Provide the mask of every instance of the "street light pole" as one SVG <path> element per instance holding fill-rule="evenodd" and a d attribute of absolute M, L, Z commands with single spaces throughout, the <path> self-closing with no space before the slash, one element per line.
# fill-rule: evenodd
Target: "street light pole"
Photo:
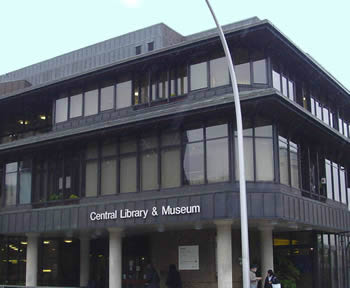
<path fill-rule="evenodd" d="M 205 0 L 212 15 L 216 24 L 218 31 L 225 53 L 227 61 L 230 74 L 233 91 L 235 105 L 237 128 L 238 155 L 239 165 L 239 171 L 240 179 L 239 177 L 240 191 L 240 204 L 241 226 L 241 235 L 242 257 L 243 288 L 249 288 L 250 286 L 249 270 L 250 266 L 249 261 L 249 249 L 248 226 L 247 208 L 246 191 L 245 169 L 244 164 L 243 136 L 242 118 L 238 88 L 232 60 L 228 46 L 223 32 L 221 27 L 209 2 L 209 0 Z"/>

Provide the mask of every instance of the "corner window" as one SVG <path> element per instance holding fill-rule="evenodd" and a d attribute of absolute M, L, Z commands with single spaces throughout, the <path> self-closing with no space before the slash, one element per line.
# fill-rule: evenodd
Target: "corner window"
<path fill-rule="evenodd" d="M 264 59 L 256 61 L 253 62 L 253 67 L 254 83 L 261 84 L 267 84 L 267 75 L 266 70 L 267 72 L 266 64 L 266 60 Z"/>
<path fill-rule="evenodd" d="M 250 63 L 245 63 L 237 65 L 233 68 L 235 68 L 236 77 L 237 79 L 237 83 L 243 85 L 250 85 L 251 83 L 251 82 Z"/>
<path fill-rule="evenodd" d="M 192 91 L 208 87 L 207 79 L 208 80 L 207 62 L 201 62 L 203 63 L 194 64 L 190 66 L 190 72 L 191 78 L 190 76 L 191 89 Z"/>

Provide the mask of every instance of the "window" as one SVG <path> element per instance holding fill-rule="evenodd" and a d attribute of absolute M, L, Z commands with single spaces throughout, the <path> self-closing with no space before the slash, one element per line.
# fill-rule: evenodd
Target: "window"
<path fill-rule="evenodd" d="M 19 194 L 19 203 L 22 204 L 27 204 L 31 203 L 31 198 L 32 180 L 31 165 L 31 161 L 25 160 L 27 161 L 20 161 L 19 164 L 19 185 L 20 189 Z"/>
<path fill-rule="evenodd" d="M 101 158 L 102 156 L 101 163 L 101 195 L 108 195 L 117 193 L 117 179 L 118 181 L 117 155 L 116 142 L 112 139 L 104 142 L 101 147 Z"/>
<path fill-rule="evenodd" d="M 204 147 L 203 128 L 198 129 L 188 130 L 184 133 L 184 140 L 186 143 L 184 149 L 185 151 L 183 167 L 184 170 L 185 184 L 191 184 L 189 185 L 200 184 L 204 184 Z"/>
<path fill-rule="evenodd" d="M 281 81 L 280 74 L 277 72 L 273 70 L 272 73 L 273 83 L 273 87 L 279 91 L 281 92 Z"/>
<path fill-rule="evenodd" d="M 88 116 L 93 115 L 98 113 L 98 89 L 94 89 L 96 90 L 92 90 L 85 92 L 84 97 L 84 116 Z"/>
<path fill-rule="evenodd" d="M 181 184 L 181 145 L 180 132 L 175 131 L 175 132 L 162 133 L 161 140 L 161 182 L 162 188 L 166 188 L 179 187 Z"/>
<path fill-rule="evenodd" d="M 140 142 L 141 151 L 141 184 L 142 190 L 153 190 L 158 188 L 158 151 L 157 153 L 158 145 L 158 141 L 157 137 L 148 137 L 146 138 L 142 138 Z"/>
<path fill-rule="evenodd" d="M 135 54 L 137 55 L 141 54 L 142 50 L 140 49 L 143 47 L 139 46 L 136 46 L 135 49 Z"/>
<path fill-rule="evenodd" d="M 109 110 L 114 108 L 114 85 L 112 84 L 107 85 L 107 86 L 102 87 L 100 93 L 100 111 L 104 111 Z"/>
<path fill-rule="evenodd" d="M 271 125 L 267 126 L 255 127 L 255 147 L 256 153 L 255 151 L 256 157 L 256 181 L 273 181 L 274 179 L 273 143 L 273 133 L 272 126 Z"/>
<path fill-rule="evenodd" d="M 190 66 L 190 71 L 191 75 L 190 80 L 191 86 L 191 90 L 195 90 L 205 88 L 208 86 L 207 79 L 208 81 L 207 66 L 207 62 L 201 62 L 203 63 L 194 64 Z"/>
<path fill-rule="evenodd" d="M 290 140 L 283 137 L 279 135 L 279 154 L 280 176 L 280 183 L 291 186 L 296 188 L 300 188 L 299 173 L 299 154 L 298 150 L 299 146 L 295 143 Z"/>
<path fill-rule="evenodd" d="M 326 178 L 326 182 L 327 198 L 332 199 L 333 199 L 333 191 L 332 174 L 332 168 L 331 161 L 330 161 L 326 159 L 325 160 Z"/>
<path fill-rule="evenodd" d="M 154 42 L 149 42 L 148 44 L 147 42 L 148 50 L 149 51 L 153 51 L 154 49 Z"/>
<path fill-rule="evenodd" d="M 55 122 L 57 123 L 67 121 L 68 117 L 68 99 L 67 97 L 65 98 L 61 98 L 56 100 L 55 111 Z"/>
<path fill-rule="evenodd" d="M 71 96 L 70 99 L 70 118 L 73 118 L 82 116 L 82 94 L 76 94 L 78 95 Z"/>
<path fill-rule="evenodd" d="M 206 154 L 207 179 L 208 183 L 224 182 L 229 180 L 229 160 L 228 129 L 227 124 L 220 124 L 222 125 L 211 126 L 206 128 Z"/>
<path fill-rule="evenodd" d="M 292 99 L 290 100 L 295 101 L 294 96 L 294 82 L 290 80 L 288 80 L 288 91 L 289 99 Z"/>
<path fill-rule="evenodd" d="M 137 144 L 136 139 L 129 138 L 125 138 L 120 141 L 120 193 L 136 192 L 137 190 Z"/>
<path fill-rule="evenodd" d="M 148 103 L 149 86 L 148 82 L 148 78 L 149 78 L 147 73 L 144 73 L 146 74 L 141 77 L 140 77 L 135 81 L 134 94 L 134 103 L 135 105 L 139 104 Z"/>
<path fill-rule="evenodd" d="M 253 133 L 253 128 L 248 128 L 243 130 L 243 135 L 244 139 L 243 140 L 244 152 L 245 168 L 246 180 L 249 181 L 254 181 L 254 160 Z M 237 133 L 235 130 L 235 154 L 233 155 L 236 155 L 235 160 L 235 177 L 237 181 L 239 178 L 239 166 L 238 159 L 237 155 L 238 155 Z"/>
<path fill-rule="evenodd" d="M 284 76 L 282 76 L 282 94 L 287 97 L 288 97 L 287 82 L 287 78 Z"/>
<path fill-rule="evenodd" d="M 182 66 L 177 69 L 177 96 L 183 95 L 188 93 L 188 83 L 187 68 L 186 66 Z"/>
<path fill-rule="evenodd" d="M 152 76 L 152 81 L 151 85 L 152 89 L 151 88 L 152 94 L 152 99 L 153 101 L 159 99 L 164 99 L 168 98 L 168 75 L 167 71 L 163 71 L 159 73 L 153 73 Z"/>
<path fill-rule="evenodd" d="M 266 61 L 265 59 L 261 59 L 263 60 L 254 61 L 253 63 L 253 67 L 254 83 L 261 84 L 267 84 Z"/>
<path fill-rule="evenodd" d="M 123 108 L 126 107 L 131 106 L 131 101 L 132 81 L 130 80 L 126 81 L 117 83 L 116 98 L 117 96 L 116 105 L 117 109 Z"/>
<path fill-rule="evenodd" d="M 98 179 L 97 175 L 98 171 L 98 148 L 97 143 L 92 143 L 87 146 L 85 158 L 86 158 L 85 169 L 85 195 L 86 197 L 90 197 L 97 196 L 98 187 Z"/>
<path fill-rule="evenodd" d="M 12 205 L 16 205 L 17 203 L 17 184 L 18 168 L 18 164 L 17 162 L 13 162 L 11 163 L 7 163 L 5 166 L 5 182 L 6 206 Z"/>
<path fill-rule="evenodd" d="M 250 63 L 242 63 L 244 64 L 235 65 L 235 71 L 237 80 L 237 84 L 245 85 L 249 85 L 251 84 L 250 67 Z"/>
<path fill-rule="evenodd" d="M 210 66 L 210 86 L 212 87 L 216 87 L 226 85 L 230 84 L 229 83 L 229 73 L 227 65 L 227 61 L 225 57 L 221 57 L 223 58 L 219 58 L 212 60 L 209 62 Z"/>

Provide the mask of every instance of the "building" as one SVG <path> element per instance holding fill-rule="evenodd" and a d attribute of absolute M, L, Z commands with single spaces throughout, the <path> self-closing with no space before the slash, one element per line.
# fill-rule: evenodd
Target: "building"
<path fill-rule="evenodd" d="M 151 261 L 158 271 L 164 288 L 169 264 L 177 264 L 185 287 L 241 287 L 239 199 L 235 122 L 232 90 L 222 48 L 215 29 L 184 37 L 162 23 L 118 37 L 0 76 L 0 187 L 1 195 L 0 228 L 0 284 L 35 286 L 85 286 L 95 280 L 98 287 L 144 287 L 146 264 Z M 350 164 L 350 92 L 312 58 L 297 47 L 268 21 L 251 18 L 223 27 L 233 56 L 242 103 L 249 226 L 250 262 L 258 264 L 261 275 L 265 276 L 267 269 L 275 269 L 281 278 L 298 274 L 297 287 L 350 288 L 349 242 L 350 210 Z"/>

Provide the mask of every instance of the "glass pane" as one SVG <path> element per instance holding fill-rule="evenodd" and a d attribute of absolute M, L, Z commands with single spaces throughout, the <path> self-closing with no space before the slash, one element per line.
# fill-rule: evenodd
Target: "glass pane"
<path fill-rule="evenodd" d="M 283 76 L 282 77 L 282 93 L 284 96 L 288 96 L 287 85 L 287 78 Z"/>
<path fill-rule="evenodd" d="M 131 106 L 131 95 L 132 85 L 132 81 L 125 81 L 127 82 L 117 83 L 117 92 L 116 90 L 117 98 L 116 105 L 117 109 L 126 107 Z"/>
<path fill-rule="evenodd" d="M 203 144 L 201 141 L 200 143 L 188 144 L 185 146 L 185 150 L 184 161 L 183 165 L 185 177 L 185 183 L 191 185 L 204 183 L 204 149 Z"/>
<path fill-rule="evenodd" d="M 339 179 L 338 168 L 338 164 L 334 163 L 332 163 L 333 177 L 333 181 L 334 187 L 333 185 L 334 191 L 334 199 L 335 201 L 339 201 L 340 200 L 339 187 Z"/>
<path fill-rule="evenodd" d="M 325 161 L 326 173 L 326 180 L 327 194 L 327 198 L 332 199 L 333 199 L 333 195 L 332 180 L 332 172 L 331 163 L 330 161 L 326 159 Z"/>
<path fill-rule="evenodd" d="M 237 84 L 249 85 L 251 84 L 250 69 L 250 63 L 245 63 L 243 64 L 235 65 L 234 69 L 235 69 L 236 76 L 237 80 Z"/>
<path fill-rule="evenodd" d="M 340 117 L 338 120 L 338 126 L 339 132 L 343 134 L 343 121 Z"/>
<path fill-rule="evenodd" d="M 12 172 L 5 175 L 5 182 L 6 200 L 6 205 L 16 205 L 17 201 L 17 174 L 16 172 Z"/>
<path fill-rule="evenodd" d="M 17 172 L 18 167 L 18 163 L 17 162 L 13 162 L 11 163 L 7 163 L 5 169 L 6 169 L 6 173 L 15 172 Z"/>
<path fill-rule="evenodd" d="M 185 132 L 185 142 L 190 142 L 199 141 L 203 140 L 203 129 L 201 128 L 198 129 L 188 130 Z"/>
<path fill-rule="evenodd" d="M 140 143 L 141 150 L 145 150 L 155 148 L 157 148 L 158 144 L 158 137 L 154 136 L 152 137 L 141 138 Z"/>
<path fill-rule="evenodd" d="M 137 165 L 136 164 L 136 156 L 133 156 L 129 157 L 124 157 L 120 159 L 120 193 L 136 192 L 137 188 L 136 174 L 137 176 L 136 169 Z"/>
<path fill-rule="evenodd" d="M 279 147 L 280 175 L 280 183 L 284 184 L 289 185 L 288 163 L 288 149 L 287 140 L 284 138 L 280 136 L 279 139 Z"/>
<path fill-rule="evenodd" d="M 207 177 L 208 183 L 220 182 L 229 181 L 229 160 L 228 145 L 228 141 L 227 137 L 222 139 L 214 140 L 207 141 L 207 159 L 206 157 L 207 165 Z"/>
<path fill-rule="evenodd" d="M 255 129 L 255 137 L 272 137 L 272 127 L 270 124 L 269 126 L 265 126 L 257 127 Z"/>
<path fill-rule="evenodd" d="M 175 132 L 171 133 L 163 133 L 161 137 L 161 144 L 162 146 L 166 146 L 177 145 L 181 143 L 180 134 L 180 132 Z"/>
<path fill-rule="evenodd" d="M 90 197 L 97 196 L 97 191 L 98 175 L 97 162 L 95 161 L 91 162 L 87 162 L 86 164 L 85 177 L 85 195 L 86 197 Z"/>
<path fill-rule="evenodd" d="M 84 107 L 84 115 L 86 116 L 93 115 L 98 113 L 98 90 L 96 89 L 97 90 L 93 90 L 85 92 L 85 93 L 84 100 L 85 98 Z"/>
<path fill-rule="evenodd" d="M 112 156 L 116 155 L 116 144 L 113 140 L 109 140 L 105 142 L 104 142 L 102 146 L 101 152 L 103 157 L 108 156 Z"/>
<path fill-rule="evenodd" d="M 293 82 L 289 80 L 288 83 L 288 88 L 289 98 L 294 101 L 294 82 Z"/>
<path fill-rule="evenodd" d="M 96 159 L 98 156 L 98 147 L 96 143 L 90 143 L 87 145 L 86 154 L 86 159 Z"/>
<path fill-rule="evenodd" d="M 273 87 L 279 91 L 281 92 L 281 88 L 280 75 L 278 72 L 274 71 L 272 72 L 273 80 Z"/>
<path fill-rule="evenodd" d="M 221 137 L 227 137 L 228 135 L 228 131 L 227 124 L 220 124 L 222 125 L 211 126 L 206 128 L 206 139 L 209 139 Z"/>
<path fill-rule="evenodd" d="M 323 121 L 327 124 L 329 125 L 329 112 L 327 108 L 325 107 L 323 107 Z"/>
<path fill-rule="evenodd" d="M 271 137 L 271 139 L 267 138 L 257 138 L 255 139 L 256 147 L 256 179 L 258 181 L 273 181 L 274 179 L 274 174 L 273 151 L 273 142 Z"/>
<path fill-rule="evenodd" d="M 170 71 L 170 97 L 172 97 L 176 96 L 176 74 L 174 69 Z"/>
<path fill-rule="evenodd" d="M 136 152 L 137 148 L 137 144 L 136 139 L 131 139 L 125 138 L 127 139 L 122 139 L 120 142 L 120 153 L 122 154 L 127 153 Z"/>
<path fill-rule="evenodd" d="M 117 179 L 117 163 L 115 159 L 110 159 L 112 160 L 103 160 L 101 163 L 101 194 L 104 195 L 116 194 L 117 188 L 116 189 Z"/>
<path fill-rule="evenodd" d="M 158 84 L 158 97 L 161 99 L 168 98 L 168 76 L 167 72 L 163 72 L 160 74 L 160 78 Z"/>
<path fill-rule="evenodd" d="M 56 100 L 55 111 L 55 122 L 57 123 L 62 122 L 67 120 L 68 114 L 68 98 L 62 98 Z"/>
<path fill-rule="evenodd" d="M 299 175 L 298 156 L 298 145 L 290 141 L 290 160 L 291 178 L 291 186 L 297 188 L 299 188 Z"/>
<path fill-rule="evenodd" d="M 148 76 L 146 75 L 140 79 L 140 92 L 141 94 L 139 98 L 140 99 L 140 103 L 148 103 L 149 93 L 149 87 L 148 80 Z"/>
<path fill-rule="evenodd" d="M 161 173 L 162 177 L 161 179 L 162 187 L 164 188 L 179 187 L 181 184 L 181 152 L 180 148 L 170 148 L 163 150 L 161 155 Z"/>
<path fill-rule="evenodd" d="M 187 71 L 187 67 L 185 66 L 183 67 L 178 68 L 177 73 L 177 92 L 178 96 L 182 95 L 187 94 L 188 90 L 188 82 Z"/>
<path fill-rule="evenodd" d="M 157 189 L 158 187 L 158 155 L 156 151 L 150 151 L 142 154 L 141 163 L 141 174 L 142 190 L 148 190 Z"/>
<path fill-rule="evenodd" d="M 72 118 L 82 116 L 82 94 L 78 94 L 70 97 L 70 118 Z"/>
<path fill-rule="evenodd" d="M 315 101 L 312 97 L 311 100 L 311 113 L 314 115 L 316 115 L 315 108 Z"/>
<path fill-rule="evenodd" d="M 109 86 L 101 88 L 101 95 L 100 110 L 103 111 L 111 109 L 115 108 L 114 107 L 114 85 L 110 86 Z M 130 98 L 131 100 L 131 97 Z"/>
<path fill-rule="evenodd" d="M 267 84 L 266 64 L 266 60 L 264 59 L 261 60 L 253 62 L 253 67 L 254 83 L 265 84 Z"/>
<path fill-rule="evenodd" d="M 345 204 L 347 203 L 346 198 L 346 184 L 345 175 L 345 171 L 344 167 L 340 167 L 340 181 L 341 197 L 341 201 L 344 205 Z"/>
<path fill-rule="evenodd" d="M 225 57 L 220 58 L 216 59 L 210 61 L 210 82 L 211 87 L 216 87 L 226 85 L 230 84 L 229 83 L 229 73 L 227 63 L 227 61 Z"/>
<path fill-rule="evenodd" d="M 245 166 L 246 180 L 249 181 L 254 181 L 254 163 L 253 156 L 254 158 L 253 149 L 253 138 L 251 137 L 244 137 L 243 141 L 244 149 L 244 156 Z M 238 152 L 238 148 L 237 137 L 235 137 L 235 176 L 237 181 L 238 181 L 240 177 L 239 173 Z M 249 130 L 253 130 L 251 129 L 246 129 Z"/>
<path fill-rule="evenodd" d="M 207 62 L 204 62 L 196 64 L 190 66 L 191 80 L 190 78 L 191 86 L 191 90 L 201 89 L 202 88 L 206 88 L 207 86 Z"/>
<path fill-rule="evenodd" d="M 345 133 L 343 133 L 347 138 L 348 136 L 347 123 L 344 121 L 343 124 L 343 132 Z"/>
<path fill-rule="evenodd" d="M 322 120 L 322 107 L 320 102 L 316 101 L 315 100 L 316 106 L 316 117 L 321 120 Z"/>
<path fill-rule="evenodd" d="M 30 170 L 25 170 L 20 172 L 20 204 L 26 204 L 31 203 L 31 196 L 32 178 L 32 174 Z"/>

